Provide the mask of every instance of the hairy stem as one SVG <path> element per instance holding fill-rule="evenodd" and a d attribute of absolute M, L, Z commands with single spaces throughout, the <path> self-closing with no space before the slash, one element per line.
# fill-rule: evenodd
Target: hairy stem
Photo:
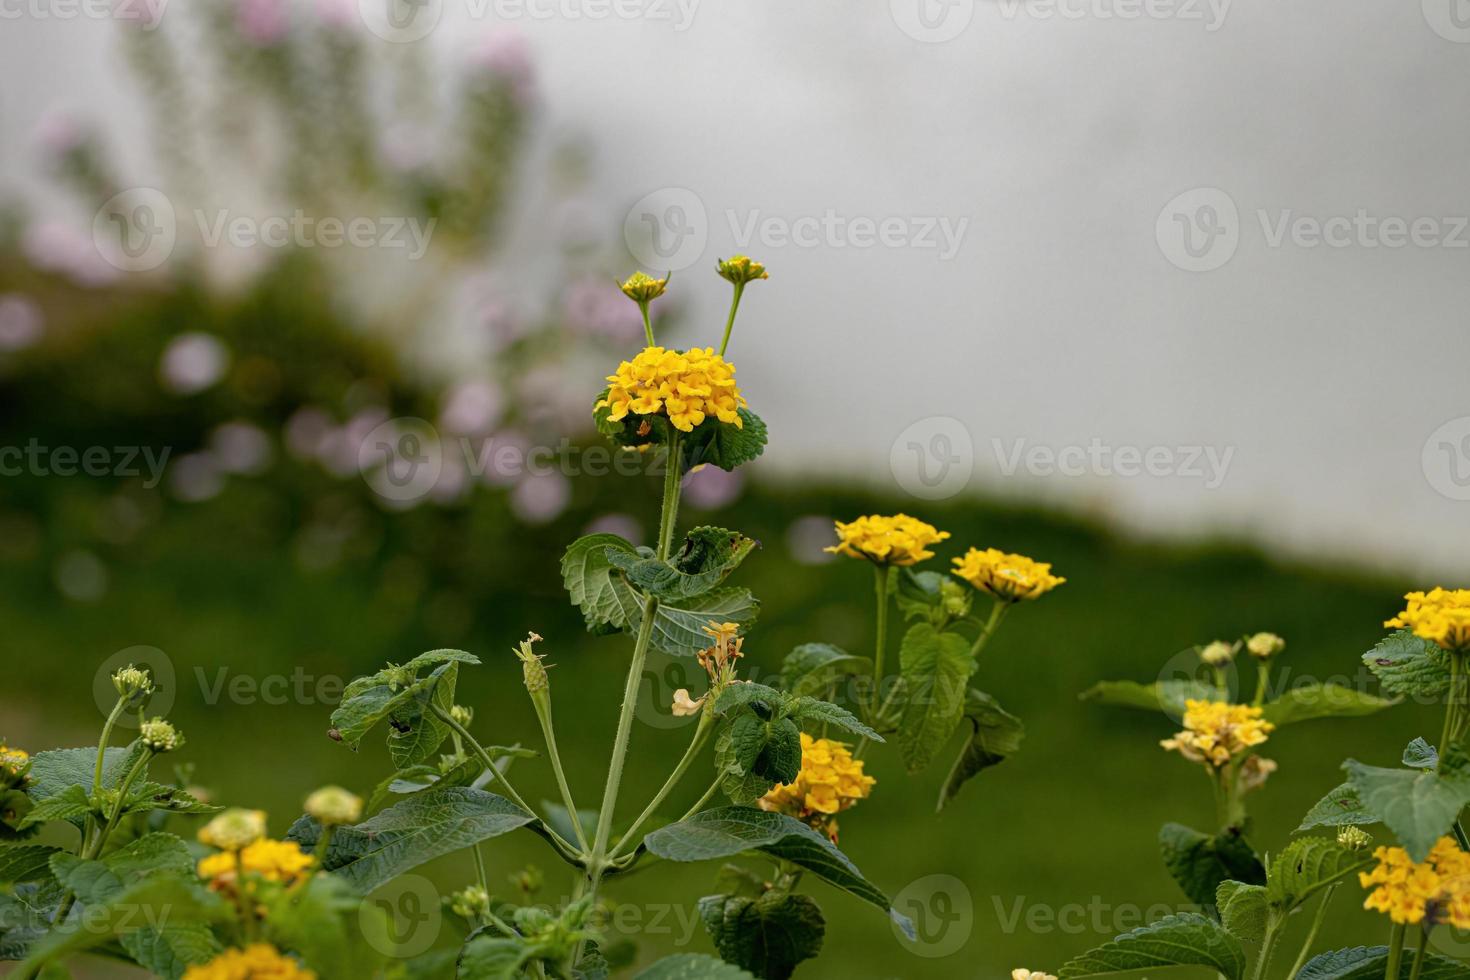
<path fill-rule="evenodd" d="M 867 706 L 869 724 L 877 720 L 878 704 L 878 697 L 884 678 L 884 663 L 887 633 L 887 615 L 889 602 L 888 567 L 883 565 L 875 565 L 875 592 L 877 609 L 876 622 L 876 635 L 873 678 Z"/>
<path fill-rule="evenodd" d="M 1389 949 L 1385 972 L 1385 980 L 1400 980 L 1400 968 L 1405 941 L 1406 927 L 1402 924 L 1393 924 L 1391 931 Z"/>
<path fill-rule="evenodd" d="M 701 714 L 693 737 L 683 756 L 664 784 L 644 810 L 627 831 L 619 845 L 609 854 L 609 860 L 615 860 L 636 838 L 636 833 L 682 779 L 706 742 L 713 724 L 711 710 L 705 709 Z"/>
<path fill-rule="evenodd" d="M 543 704 L 540 699 L 533 698 L 555 777 L 575 836 L 580 849 L 586 853 L 589 849 L 588 842 L 559 756 L 549 704 Z"/>
<path fill-rule="evenodd" d="M 1264 980 L 1279 934 L 1279 922 L 1273 918 L 1268 921 L 1260 952 L 1253 973 L 1253 980 Z"/>
<path fill-rule="evenodd" d="M 1431 927 L 1427 920 L 1419 927 L 1419 932 L 1414 961 L 1411 972 L 1410 980 L 1420 980 L 1422 968 L 1427 956 L 1427 943 Z"/>
<path fill-rule="evenodd" d="M 1328 906 L 1338 886 L 1334 884 L 1325 891 L 1316 912 L 1311 926 L 1298 955 L 1288 975 L 1288 980 L 1294 980 L 1309 958 L 1311 949 L 1323 923 Z"/>

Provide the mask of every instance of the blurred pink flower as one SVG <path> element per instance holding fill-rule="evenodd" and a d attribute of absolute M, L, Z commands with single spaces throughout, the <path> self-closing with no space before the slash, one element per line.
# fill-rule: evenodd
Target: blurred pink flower
<path fill-rule="evenodd" d="M 446 396 L 440 418 L 441 427 L 451 433 L 469 435 L 481 434 L 490 430 L 500 418 L 504 405 L 504 397 L 498 386 L 486 379 L 461 383 L 450 389 Z"/>
<path fill-rule="evenodd" d="M 179 458 L 170 465 L 168 475 L 170 489 L 175 497 L 184 502 L 197 503 L 213 498 L 224 488 L 225 478 L 215 458 L 208 452 L 196 452 Z"/>
<path fill-rule="evenodd" d="M 683 491 L 683 500 L 696 509 L 713 510 L 723 508 L 738 499 L 743 489 L 744 477 L 739 471 L 729 472 L 714 466 L 706 465 L 687 476 Z"/>
<path fill-rule="evenodd" d="M 569 481 L 561 473 L 552 471 L 528 475 L 513 490 L 510 497 L 510 505 L 516 516 L 526 524 L 535 525 L 543 524 L 553 520 L 564 511 L 570 500 L 571 489 Z"/>
<path fill-rule="evenodd" d="M 506 487 L 518 482 L 527 469 L 527 456 L 532 448 L 530 440 L 523 432 L 507 428 L 472 446 L 475 472 L 481 481 L 491 487 Z"/>
<path fill-rule="evenodd" d="M 289 12 L 285 0 L 237 0 L 236 17 L 236 27 L 245 40 L 260 47 L 269 47 L 284 39 L 289 31 Z"/>
<path fill-rule="evenodd" d="M 563 310 L 567 325 L 577 332 L 624 342 L 636 340 L 643 335 L 641 315 L 637 306 L 626 298 L 614 282 L 588 278 L 574 282 L 567 287 L 563 297 Z"/>
<path fill-rule="evenodd" d="M 83 287 L 96 287 L 116 282 L 120 272 L 104 260 L 91 236 L 61 222 L 45 221 L 28 225 L 22 237 L 22 250 L 31 263 L 40 270 L 62 274 Z"/>
<path fill-rule="evenodd" d="M 523 103 L 529 102 L 535 91 L 535 67 L 529 44 L 523 35 L 514 30 L 500 30 L 489 33 L 469 57 L 471 67 L 495 75 L 509 84 L 517 101 Z"/>
<path fill-rule="evenodd" d="M 230 353 L 223 343 L 211 335 L 195 332 L 180 335 L 170 342 L 162 354 L 159 370 L 161 380 L 165 387 L 174 393 L 184 395 L 193 394 L 211 387 L 223 377 L 230 361 Z"/>
<path fill-rule="evenodd" d="M 586 535 L 598 533 L 608 533 L 615 534 L 634 544 L 639 544 L 643 532 L 641 524 L 630 515 L 621 513 L 611 513 L 597 518 L 588 524 L 582 533 Z"/>
<path fill-rule="evenodd" d="M 274 455 L 270 440 L 265 431 L 254 425 L 240 420 L 223 424 L 215 429 L 210 438 L 209 447 L 221 470 L 225 472 L 246 475 L 258 475 L 268 470 Z"/>
<path fill-rule="evenodd" d="M 45 111 L 35 127 L 34 139 L 37 146 L 51 163 L 79 148 L 87 139 L 87 131 L 70 111 L 57 108 L 52 108 Z"/>
<path fill-rule="evenodd" d="M 356 0 L 317 0 L 315 7 L 318 20 L 325 26 L 339 30 L 346 30 L 362 23 Z"/>
<path fill-rule="evenodd" d="M 28 297 L 18 294 L 2 294 L 0 298 L 0 351 L 13 351 L 28 347 L 38 341 L 44 331 L 44 320 L 39 306 Z"/>
<path fill-rule="evenodd" d="M 293 456 L 303 460 L 316 458 L 324 441 L 333 427 L 332 417 L 324 410 L 315 406 L 306 406 L 296 411 L 285 423 L 284 438 L 287 449 Z"/>

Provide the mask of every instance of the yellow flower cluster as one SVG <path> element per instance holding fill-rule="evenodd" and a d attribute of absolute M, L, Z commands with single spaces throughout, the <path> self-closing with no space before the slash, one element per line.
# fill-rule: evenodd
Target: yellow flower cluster
<path fill-rule="evenodd" d="M 800 737 L 802 756 L 801 770 L 794 782 L 775 786 L 758 803 L 763 810 L 785 813 L 803 820 L 835 840 L 837 836 L 836 814 L 849 808 L 869 795 L 877 780 L 863 772 L 864 762 L 853 758 L 846 746 L 838 742 L 801 733 Z"/>
<path fill-rule="evenodd" d="M 1221 702 L 1190 699 L 1186 701 L 1184 720 L 1185 729 L 1172 738 L 1159 743 L 1167 750 L 1176 750 L 1188 760 L 1218 767 L 1226 766 L 1236 755 L 1265 742 L 1274 725 L 1262 719 L 1262 708 Z"/>
<path fill-rule="evenodd" d="M 1026 556 L 1006 553 L 994 548 L 982 550 L 971 548 L 963 557 L 954 559 L 954 574 L 967 581 L 977 589 L 1003 600 L 1014 601 L 1034 599 L 1063 583 L 1067 580 L 1052 574 L 1050 564 L 1036 561 Z"/>
<path fill-rule="evenodd" d="M 834 522 L 840 543 L 823 549 L 827 552 L 869 560 L 881 565 L 910 566 L 932 557 L 929 547 L 950 537 L 949 532 L 941 532 L 931 525 L 901 513 L 892 516 L 870 515 L 861 517 L 849 523 Z"/>
<path fill-rule="evenodd" d="M 1419 637 L 1436 642 L 1440 647 L 1453 651 L 1470 650 L 1470 590 L 1464 589 L 1449 590 L 1437 587 L 1428 592 L 1417 591 L 1406 594 L 1407 608 L 1396 617 L 1385 622 L 1385 626 L 1410 629 Z"/>
<path fill-rule="evenodd" d="M 271 945 L 263 943 L 253 943 L 242 949 L 227 949 L 206 964 L 191 966 L 183 973 L 183 980 L 315 980 L 315 973 L 303 968 L 294 960 L 283 955 Z"/>
<path fill-rule="evenodd" d="M 292 842 L 263 839 L 255 841 L 238 852 L 239 866 L 248 875 L 253 875 L 272 882 L 291 884 L 308 872 L 316 859 Z M 197 869 L 200 878 L 228 886 L 233 884 L 237 870 L 236 853 L 227 851 L 207 856 L 199 861 Z"/>
<path fill-rule="evenodd" d="M 27 752 L 0 743 L 0 787 L 21 788 L 26 784 L 30 758 Z"/>
<path fill-rule="evenodd" d="M 1404 848 L 1379 846 L 1373 854 L 1379 863 L 1371 872 L 1359 872 L 1361 886 L 1371 891 L 1363 907 L 1388 914 L 1394 923 L 1418 924 L 1428 918 L 1430 924 L 1448 923 L 1458 929 L 1470 929 L 1470 855 L 1460 849 L 1453 837 L 1445 836 L 1437 842 L 1424 862 L 1413 863 Z"/>
<path fill-rule="evenodd" d="M 651 345 L 630 361 L 622 361 L 616 373 L 607 377 L 610 386 L 607 395 L 594 408 L 608 407 L 611 421 L 620 421 L 630 413 L 645 416 L 663 414 L 679 431 L 688 432 L 712 415 L 721 422 L 743 428 L 743 422 L 737 410 L 747 404 L 736 384 L 734 367 L 711 348 L 695 348 L 683 353 Z"/>

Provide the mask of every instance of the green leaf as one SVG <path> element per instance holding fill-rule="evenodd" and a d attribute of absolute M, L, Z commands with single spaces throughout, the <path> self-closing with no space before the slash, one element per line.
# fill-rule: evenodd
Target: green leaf
<path fill-rule="evenodd" d="M 34 844 L 18 844 L 9 846 L 0 846 L 0 884 L 50 880 L 53 876 L 50 869 L 49 862 L 52 855 L 63 853 L 60 848 Z"/>
<path fill-rule="evenodd" d="M 773 780 L 752 773 L 740 762 L 732 723 L 722 727 L 715 741 L 715 766 L 721 782 L 721 789 L 732 803 L 742 806 L 752 805 L 769 791 L 776 784 Z"/>
<path fill-rule="evenodd" d="M 1330 826 L 1335 827 L 1379 823 L 1379 817 L 1365 807 L 1354 785 L 1346 783 L 1333 789 L 1308 812 L 1296 832 L 1300 832 L 1320 826 Z"/>
<path fill-rule="evenodd" d="M 1344 847 L 1331 838 L 1307 837 L 1294 841 L 1272 859 L 1268 870 L 1267 901 L 1287 913 L 1300 905 L 1317 891 L 1372 863 L 1371 855 Z"/>
<path fill-rule="evenodd" d="M 745 407 L 737 410 L 743 424 L 741 428 L 721 422 L 712 416 L 680 440 L 685 472 L 700 464 L 713 465 L 730 472 L 738 466 L 752 461 L 761 455 L 767 443 L 767 425 L 756 415 Z"/>
<path fill-rule="evenodd" d="M 405 768 L 382 780 L 374 790 L 367 803 L 367 811 L 374 812 L 389 795 L 412 795 L 434 787 L 465 786 L 483 787 L 475 784 L 488 779 L 489 775 L 478 757 L 467 756 L 443 772 L 437 765 L 421 764 Z M 511 761 L 521 758 L 534 758 L 539 754 L 533 750 L 517 746 L 483 746 L 499 771 L 507 769 Z"/>
<path fill-rule="evenodd" d="M 400 714 L 412 717 L 426 707 L 441 682 L 453 684 L 459 663 L 479 664 L 478 657 L 459 651 L 441 650 L 424 653 L 402 666 L 392 665 L 372 675 L 355 679 L 345 687 L 342 701 L 331 716 L 332 730 L 337 738 L 355 750 L 364 736 L 378 724 Z M 435 667 L 426 677 L 417 678 L 417 671 L 430 666 Z"/>
<path fill-rule="evenodd" d="M 730 725 L 730 745 L 731 759 L 740 774 L 751 774 L 776 783 L 789 783 L 795 780 L 801 769 L 802 754 L 799 727 L 789 718 L 763 719 L 752 713 L 739 715 Z"/>
<path fill-rule="evenodd" d="M 1270 910 L 1267 900 L 1265 886 L 1249 884 L 1227 879 L 1219 885 L 1216 895 L 1216 902 L 1222 923 L 1227 931 L 1246 942 L 1257 944 L 1263 941 Z"/>
<path fill-rule="evenodd" d="M 726 587 L 713 590 L 701 596 L 684 600 L 677 605 L 660 603 L 656 612 L 651 642 L 655 649 L 672 656 L 693 656 L 712 645 L 712 638 L 703 630 L 712 621 L 737 623 L 742 634 L 755 622 L 759 609 L 759 603 L 747 588 Z M 641 610 L 635 607 L 630 618 L 630 629 L 634 629 L 641 621 Z"/>
<path fill-rule="evenodd" d="M 1262 718 L 1278 726 L 1325 717 L 1354 717 L 1372 714 L 1399 703 L 1399 699 L 1385 699 L 1338 684 L 1312 683 L 1291 688 L 1278 699 L 1264 706 Z"/>
<path fill-rule="evenodd" d="M 1320 954 L 1307 962 L 1294 980 L 1382 980 L 1386 973 L 1388 946 L 1346 948 Z M 1425 960 L 1418 980 L 1465 980 L 1470 977 L 1470 966 L 1431 953 Z M 1400 968 L 1400 979 L 1405 980 L 1412 975 L 1415 953 L 1413 949 L 1404 949 Z"/>
<path fill-rule="evenodd" d="M 809 731 L 822 726 L 832 726 L 851 734 L 881 743 L 885 741 L 883 737 L 847 710 L 829 702 L 804 696 L 793 699 L 788 707 L 789 714 L 802 724 L 803 728 Z"/>
<path fill-rule="evenodd" d="M 1423 737 L 1417 737 L 1406 746 L 1402 758 L 1402 764 L 1411 768 L 1424 769 L 1432 769 L 1438 766 L 1438 754 L 1435 748 L 1427 743 Z"/>
<path fill-rule="evenodd" d="M 938 631 L 930 623 L 918 623 L 905 634 L 900 651 L 901 675 L 904 686 L 904 701 L 897 741 L 901 755 L 910 773 L 924 768 L 955 731 L 964 713 L 968 680 L 976 665 L 970 654 L 970 645 L 960 634 Z"/>
<path fill-rule="evenodd" d="M 1247 963 L 1240 941 L 1215 922 L 1197 913 L 1182 913 L 1165 917 L 1153 923 L 1133 930 L 1066 963 L 1059 972 L 1059 980 L 1072 980 L 1184 965 L 1197 965 L 1213 968 L 1229 980 L 1240 980 Z"/>
<path fill-rule="evenodd" d="M 1402 630 L 1389 635 L 1363 656 L 1363 661 L 1378 678 L 1384 689 L 1391 694 L 1423 700 L 1436 698 L 1448 690 L 1450 673 L 1447 655 L 1436 643 L 1422 639 L 1409 630 Z"/>
<path fill-rule="evenodd" d="M 914 936 L 912 922 L 893 909 L 886 895 L 864 879 L 853 863 L 826 838 L 792 817 L 745 807 L 723 807 L 704 811 L 655 831 L 644 839 L 649 851 L 668 860 L 683 862 L 724 859 L 748 851 L 759 851 L 778 859 L 791 861 L 826 881 L 888 912 L 890 916 L 910 937 Z"/>
<path fill-rule="evenodd" d="M 322 867 L 334 872 L 362 893 L 370 892 L 397 875 L 444 854 L 459 850 L 534 822 L 535 817 L 502 797 L 480 790 L 463 787 L 435 788 L 412 796 L 380 812 L 358 825 L 335 829 Z M 322 830 L 311 817 L 303 816 L 291 827 L 286 838 L 302 844 L 305 849 L 314 848 Z"/>
<path fill-rule="evenodd" d="M 534 957 L 532 951 L 521 941 L 488 933 L 481 933 L 466 943 L 460 956 L 456 976 L 457 980 L 519 980 L 526 975 L 521 971 Z"/>
<path fill-rule="evenodd" d="M 76 893 L 78 900 L 89 906 L 110 902 L 129 888 L 155 874 L 173 874 L 187 876 L 194 871 L 194 860 L 181 838 L 165 833 L 153 833 L 140 838 L 100 859 L 85 859 L 65 852 L 52 857 L 51 866 L 53 873 L 59 882 Z"/>
<path fill-rule="evenodd" d="M 58 796 L 74 785 L 91 794 L 97 751 L 95 747 L 43 751 L 34 756 L 29 774 L 30 782 L 27 790 L 33 800 L 39 801 Z M 115 788 L 135 758 L 134 748 L 109 747 L 104 754 L 103 788 Z"/>
<path fill-rule="evenodd" d="M 970 738 L 966 741 L 943 786 L 939 803 L 940 809 L 955 797 L 965 782 L 984 770 L 998 764 L 1018 752 L 1025 733 L 1024 725 L 1020 719 L 1003 710 L 992 696 L 972 688 L 966 694 L 964 717 L 972 726 Z"/>
<path fill-rule="evenodd" d="M 431 674 L 426 685 L 414 685 L 412 698 L 394 710 L 389 719 L 388 746 L 395 768 L 404 769 L 422 763 L 433 756 L 450 734 L 451 728 L 433 711 L 435 707 L 447 712 L 453 707 L 459 663 L 449 662 L 436 668 Z"/>
<path fill-rule="evenodd" d="M 1227 694 L 1213 685 L 1202 681 L 1176 679 L 1155 682 L 1147 685 L 1131 681 L 1102 681 L 1080 695 L 1080 699 L 1109 705 L 1165 712 L 1175 718 L 1184 714 L 1186 700 L 1223 700 Z"/>
<path fill-rule="evenodd" d="M 201 814 L 218 812 L 224 808 L 200 801 L 182 789 L 153 782 L 145 782 L 134 786 L 130 789 L 128 801 L 124 809 L 124 814 L 155 811 L 190 814 Z"/>
<path fill-rule="evenodd" d="M 754 980 L 751 974 L 740 968 L 703 954 L 679 954 L 659 960 L 635 976 L 634 980 Z"/>
<path fill-rule="evenodd" d="M 820 695 L 836 682 L 846 677 L 870 677 L 874 666 L 871 659 L 852 655 L 833 645 L 822 643 L 807 643 L 794 648 L 784 659 L 781 670 L 781 686 L 793 695 Z"/>
<path fill-rule="evenodd" d="M 588 630 L 597 633 L 628 629 L 631 625 L 625 610 L 639 606 L 637 595 L 608 558 L 610 554 L 638 555 L 637 549 L 629 542 L 615 534 L 599 533 L 579 538 L 569 546 L 561 561 L 563 582 L 573 603 L 582 611 Z"/>
<path fill-rule="evenodd" d="M 335 875 L 313 875 L 300 887 L 269 892 L 267 919 L 274 937 L 304 958 L 320 980 L 354 980 L 377 976 L 386 959 L 380 950 L 391 950 L 395 946 L 386 915 L 368 916 L 362 896 Z"/>
<path fill-rule="evenodd" d="M 1372 767 L 1350 759 L 1343 764 L 1350 785 L 1356 790 L 1365 810 L 1374 814 L 1395 834 L 1413 861 L 1422 862 L 1435 842 L 1450 831 L 1458 814 L 1470 800 L 1470 776 L 1463 765 L 1446 764 L 1439 772 Z"/>
<path fill-rule="evenodd" d="M 138 964 L 155 975 L 177 980 L 192 966 L 207 963 L 221 951 L 222 947 L 207 923 L 192 922 L 168 922 L 156 928 L 141 928 L 126 932 L 120 938 L 121 945 Z"/>
<path fill-rule="evenodd" d="M 1247 884 L 1266 884 L 1266 870 L 1248 843 L 1238 834 L 1207 835 L 1177 823 L 1167 823 L 1160 829 L 1159 842 L 1166 867 L 1188 897 L 1202 907 L 1214 902 L 1220 882 L 1234 880 Z"/>
<path fill-rule="evenodd" d="M 87 791 L 81 785 L 70 785 L 58 795 L 40 800 L 18 823 L 18 829 L 23 829 L 48 823 L 61 821 L 78 822 L 94 811 Z"/>
<path fill-rule="evenodd" d="M 606 557 L 611 564 L 623 571 L 630 583 L 644 594 L 653 595 L 664 601 L 674 602 L 702 595 L 721 583 L 757 545 L 756 541 L 740 533 L 714 527 L 697 527 L 690 532 L 679 551 L 670 561 L 661 561 L 655 557 L 629 553 L 616 548 L 608 549 Z"/>
<path fill-rule="evenodd" d="M 739 966 L 766 980 L 788 980 L 799 963 L 819 955 L 826 925 L 816 901 L 805 895 L 770 893 L 753 899 L 736 895 L 716 895 L 700 898 L 698 907 L 701 918 L 722 959 Z"/>

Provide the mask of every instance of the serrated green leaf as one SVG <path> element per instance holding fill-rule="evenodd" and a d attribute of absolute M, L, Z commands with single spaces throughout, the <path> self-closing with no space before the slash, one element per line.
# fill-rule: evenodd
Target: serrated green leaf
<path fill-rule="evenodd" d="M 434 858 L 533 823 L 536 818 L 501 796 L 461 786 L 426 790 L 385 809 L 357 825 L 335 829 L 322 865 L 365 894 L 392 878 Z M 321 832 L 320 826 L 311 818 L 303 815 L 290 829 L 286 838 L 297 842 L 307 849 L 314 848 Z"/>
<path fill-rule="evenodd" d="M 49 864 L 51 856 L 62 852 L 61 848 L 36 844 L 18 844 L 0 847 L 0 884 L 10 884 L 20 882 L 47 881 L 53 877 Z"/>
<path fill-rule="evenodd" d="M 222 951 L 222 947 L 209 926 L 203 922 L 176 922 L 165 924 L 157 928 L 142 928 L 123 933 L 119 942 L 135 962 L 154 975 L 177 980 L 192 966 L 207 963 Z"/>
<path fill-rule="evenodd" d="M 1311 683 L 1291 688 L 1278 699 L 1264 706 L 1263 718 L 1279 727 L 1298 722 L 1329 717 L 1356 717 L 1372 714 L 1399 703 L 1398 699 L 1385 699 L 1338 684 Z"/>
<path fill-rule="evenodd" d="M 880 735 L 850 712 L 840 706 L 812 697 L 795 697 L 788 706 L 789 715 L 801 723 L 803 728 L 809 731 L 822 726 L 832 726 L 850 734 L 880 743 L 886 741 Z"/>
<path fill-rule="evenodd" d="M 1331 838 L 1307 837 L 1294 841 L 1272 859 L 1268 870 L 1267 901 L 1287 913 L 1303 903 L 1317 891 L 1372 863 L 1371 855 L 1344 847 Z"/>
<path fill-rule="evenodd" d="M 955 797 L 964 783 L 984 770 L 1000 763 L 1018 751 L 1025 734 L 1024 725 L 1020 719 L 1003 710 L 992 696 L 972 688 L 966 693 L 965 718 L 971 726 L 971 735 L 963 746 L 945 781 L 939 801 L 940 809 Z"/>
<path fill-rule="evenodd" d="M 155 811 L 165 811 L 174 813 L 201 814 L 218 812 L 224 808 L 200 801 L 182 789 L 153 782 L 134 785 L 130 790 L 128 802 L 124 808 L 124 814 Z"/>
<path fill-rule="evenodd" d="M 460 955 L 456 975 L 457 980 L 518 980 L 525 976 L 523 970 L 533 958 L 533 952 L 521 941 L 487 933 L 483 933 L 472 938 L 466 943 Z"/>
<path fill-rule="evenodd" d="M 1432 769 L 1438 766 L 1438 754 L 1434 746 L 1430 746 L 1423 737 L 1416 737 L 1406 746 L 1402 758 L 1402 764 L 1411 768 L 1424 769 Z"/>
<path fill-rule="evenodd" d="M 691 433 L 682 436 L 680 442 L 685 472 L 699 465 L 713 465 L 727 471 L 733 471 L 736 467 L 752 461 L 761 455 L 767 443 L 767 426 L 758 416 L 747 408 L 739 408 L 738 413 L 742 421 L 742 428 L 721 422 L 711 416 Z"/>
<path fill-rule="evenodd" d="M 1213 685 L 1202 681 L 1174 679 L 1145 684 L 1130 681 L 1102 681 L 1080 695 L 1080 700 L 1097 702 L 1108 705 L 1165 712 L 1173 717 L 1183 716 L 1187 700 L 1226 700 L 1227 694 Z"/>
<path fill-rule="evenodd" d="M 1247 884 L 1266 884 L 1266 869 L 1244 838 L 1238 834 L 1207 835 L 1177 823 L 1167 823 L 1160 829 L 1159 842 L 1165 864 L 1171 875 L 1190 899 L 1201 906 L 1207 906 L 1214 901 L 1220 882 L 1234 880 Z"/>
<path fill-rule="evenodd" d="M 731 724 L 722 727 L 715 741 L 715 764 L 722 791 L 734 804 L 742 806 L 752 805 L 776 785 L 773 781 L 750 772 L 738 759 L 733 729 L 735 725 Z"/>
<path fill-rule="evenodd" d="M 77 786 L 90 795 L 93 783 L 97 749 L 90 747 L 43 751 L 33 756 L 27 791 L 33 800 L 40 801 L 61 795 L 68 787 Z M 103 788 L 115 788 L 137 758 L 138 750 L 136 743 L 127 747 L 110 747 L 105 752 L 102 784 Z"/>
<path fill-rule="evenodd" d="M 713 641 L 705 629 L 711 622 L 734 622 L 740 627 L 739 633 L 743 635 L 756 620 L 759 610 L 759 603 L 747 588 L 723 587 L 675 604 L 659 603 L 655 616 L 651 644 L 655 649 L 673 656 L 694 656 L 712 645 Z M 630 629 L 635 629 L 641 621 L 641 610 L 635 607 L 632 611 Z"/>
<path fill-rule="evenodd" d="M 794 648 L 784 659 L 781 670 L 781 686 L 793 695 L 821 695 L 835 682 L 845 677 L 870 677 L 873 667 L 871 658 L 855 656 L 833 645 L 822 643 L 807 643 Z"/>
<path fill-rule="evenodd" d="M 335 875 L 313 875 L 302 886 L 269 893 L 267 916 L 273 935 L 304 958 L 320 980 L 357 980 L 378 975 L 387 958 L 381 951 L 394 949 L 393 932 L 388 926 L 386 915 L 374 916 L 367 913 L 362 896 Z"/>
<path fill-rule="evenodd" d="M 679 954 L 659 960 L 636 975 L 635 980 L 754 980 L 751 974 L 740 968 L 703 954 Z"/>
<path fill-rule="evenodd" d="M 867 881 L 849 859 L 826 838 L 792 817 L 745 807 L 722 807 L 704 811 L 655 831 L 644 839 L 649 851 L 668 860 L 686 862 L 723 859 L 748 851 L 758 851 L 799 865 L 818 877 L 884 910 L 910 936 L 914 936 L 912 922 L 894 909 L 885 894 Z"/>
<path fill-rule="evenodd" d="M 80 821 L 94 811 L 88 793 L 81 785 L 72 785 L 67 787 L 58 795 L 39 800 L 18 823 L 18 828 L 23 830 L 30 827 L 37 827 L 47 823 L 63 821 L 76 822 Z"/>
<path fill-rule="evenodd" d="M 1436 841 L 1449 832 L 1458 814 L 1470 800 L 1470 774 L 1460 765 L 1446 765 L 1438 771 L 1425 771 L 1372 767 L 1350 759 L 1343 764 L 1350 785 L 1356 790 L 1365 810 L 1376 815 L 1397 837 L 1414 862 L 1423 861 Z"/>
<path fill-rule="evenodd" d="M 634 545 L 615 534 L 599 533 L 579 538 L 569 546 L 561 561 L 563 583 L 573 604 L 582 611 L 587 628 L 593 633 L 630 629 L 633 623 L 628 617 L 627 610 L 637 608 L 640 603 L 632 588 L 608 558 L 609 554 L 639 555 Z"/>
<path fill-rule="evenodd" d="M 904 687 L 904 698 L 897 740 L 901 755 L 910 773 L 923 769 L 955 731 L 964 713 L 967 685 L 975 666 L 968 641 L 958 634 L 938 631 L 931 623 L 919 623 L 910 628 L 904 636 L 900 650 L 901 675 Z"/>
<path fill-rule="evenodd" d="M 802 894 L 780 894 L 772 892 L 756 898 L 734 895 L 712 895 L 699 899 L 698 911 L 723 961 L 737 965 L 766 980 L 787 980 L 800 963 L 820 954 L 825 930 L 825 921 L 815 901 Z"/>
<path fill-rule="evenodd" d="M 189 875 L 194 870 L 194 861 L 187 847 L 179 837 L 165 833 L 153 833 L 140 838 L 100 859 L 85 859 L 65 852 L 52 857 L 51 866 L 54 875 L 61 884 L 75 892 L 79 901 L 88 906 L 110 902 L 130 887 L 155 874 Z"/>
<path fill-rule="evenodd" d="M 1240 980 L 1246 965 L 1245 955 L 1239 941 L 1222 927 L 1204 916 L 1193 913 L 1183 913 L 1164 917 L 1156 922 L 1133 930 L 1066 963 L 1059 972 L 1059 980 L 1076 980 L 1173 966 L 1196 965 L 1214 968 L 1228 980 Z"/>
<path fill-rule="evenodd" d="M 1216 894 L 1216 902 L 1222 924 L 1227 931 L 1243 941 L 1255 944 L 1263 941 L 1270 912 L 1265 887 L 1227 879 L 1219 885 Z"/>
<path fill-rule="evenodd" d="M 789 783 L 795 780 L 800 771 L 802 754 L 800 740 L 800 730 L 790 718 L 763 719 L 754 714 L 742 714 L 731 722 L 729 729 L 731 757 L 739 774 L 751 774 L 775 783 Z"/>
<path fill-rule="evenodd" d="M 697 527 L 690 532 L 677 554 L 668 561 L 611 548 L 606 556 L 610 563 L 622 571 L 630 583 L 642 593 L 675 603 L 705 594 L 718 585 L 733 572 L 758 544 L 741 533 L 714 527 Z"/>
<path fill-rule="evenodd" d="M 1423 700 L 1437 698 L 1448 690 L 1450 675 L 1449 663 L 1446 653 L 1434 642 L 1422 639 L 1409 630 L 1402 630 L 1392 634 L 1381 641 L 1371 650 L 1363 655 L 1363 661 L 1378 678 L 1384 689 L 1391 694 Z"/>
<path fill-rule="evenodd" d="M 450 662 L 439 666 L 428 677 L 423 685 L 414 685 L 412 697 L 394 709 L 389 718 L 388 748 L 395 768 L 405 769 L 422 763 L 433 756 L 449 736 L 451 729 L 434 711 L 435 706 L 446 713 L 453 707 L 457 683 L 458 663 Z"/>
<path fill-rule="evenodd" d="M 342 700 L 331 716 L 332 729 L 339 740 L 355 750 L 364 736 L 380 723 L 402 713 L 410 717 L 424 710 L 442 681 L 447 680 L 452 683 L 460 663 L 479 664 L 479 659 L 463 651 L 439 650 L 423 654 L 401 666 L 391 666 L 372 675 L 355 679 L 345 688 Z M 434 668 L 427 676 L 417 678 L 417 671 L 430 666 Z"/>
<path fill-rule="evenodd" d="M 1350 783 L 1345 783 L 1333 789 L 1306 814 L 1301 825 L 1295 831 L 1299 833 L 1320 826 L 1336 827 L 1379 823 L 1377 815 L 1367 810 L 1359 796 L 1356 788 Z"/>
<path fill-rule="evenodd" d="M 1388 946 L 1347 948 L 1323 953 L 1306 962 L 1294 980 L 1383 980 L 1387 967 Z M 1426 958 L 1418 980 L 1465 980 L 1470 977 L 1470 966 L 1440 956 L 1432 954 Z M 1406 980 L 1413 975 L 1414 949 L 1405 949 L 1400 968 L 1400 980 Z"/>

